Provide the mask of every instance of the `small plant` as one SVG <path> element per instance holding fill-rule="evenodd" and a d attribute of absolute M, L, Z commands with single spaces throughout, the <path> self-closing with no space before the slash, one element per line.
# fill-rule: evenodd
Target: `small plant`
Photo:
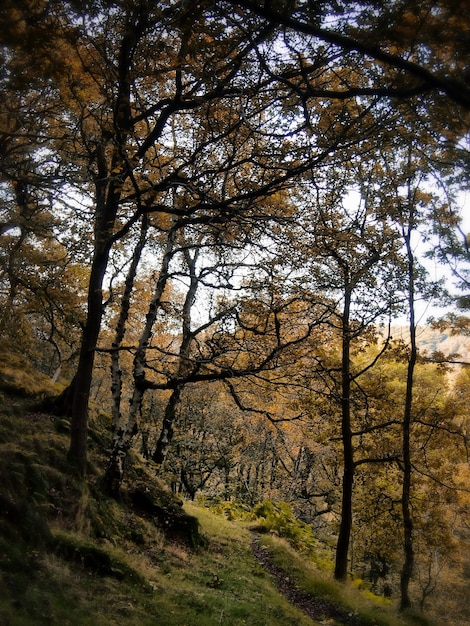
<path fill-rule="evenodd" d="M 252 514 L 257 521 L 256 529 L 260 531 L 273 533 L 288 540 L 297 550 L 310 553 L 315 550 L 317 544 L 310 526 L 296 518 L 289 504 L 284 502 L 274 503 L 267 500 L 254 507 Z"/>
<path fill-rule="evenodd" d="M 230 501 L 217 499 L 214 499 L 208 503 L 210 510 L 220 515 L 224 516 L 229 520 L 247 520 L 252 519 L 252 509 L 239 500 Z"/>

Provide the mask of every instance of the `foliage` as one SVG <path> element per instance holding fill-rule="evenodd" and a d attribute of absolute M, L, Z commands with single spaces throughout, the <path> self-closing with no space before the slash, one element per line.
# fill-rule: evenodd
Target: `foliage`
<path fill-rule="evenodd" d="M 317 597 L 326 598 L 340 610 L 346 611 L 358 626 L 371 626 L 375 624 L 383 626 L 393 626 L 404 623 L 408 623 L 408 619 L 398 617 L 389 609 L 389 602 L 368 592 L 358 595 L 353 591 L 354 585 L 342 585 L 330 578 L 326 577 L 325 573 L 316 569 L 311 562 L 306 562 L 305 557 L 298 554 L 285 542 L 272 536 L 263 536 L 263 544 L 272 556 L 275 562 L 301 592 L 312 594 Z M 422 616 L 415 615 L 425 624 L 432 624 Z M 410 616 L 409 623 L 414 623 L 415 616 Z"/>
<path fill-rule="evenodd" d="M 414 599 L 424 605 L 454 553 L 455 471 L 465 460 L 468 425 L 465 376 L 445 377 L 450 355 L 419 352 L 416 340 L 415 301 L 452 302 L 443 281 L 432 280 L 416 252 L 450 268 L 464 293 L 468 288 L 468 243 L 458 214 L 461 191 L 468 187 L 468 20 L 461 1 L 402 0 L 381 7 L 376 1 L 311 3 L 231 1 L 214 2 L 54 2 L 8 1 L 2 5 L 0 109 L 0 392 L 13 418 L 22 407 L 7 394 L 39 399 L 62 420 L 31 412 L 23 445 L 11 441 L 7 414 L 2 429 L 5 468 L 12 466 L 4 502 L 11 517 L 29 520 L 25 538 L 50 541 L 39 520 L 52 490 L 53 511 L 94 541 L 144 540 L 155 519 L 198 544 L 198 524 L 185 515 L 176 494 L 234 499 L 259 508 L 262 524 L 300 545 L 309 545 L 311 528 L 328 546 L 337 541 L 337 578 L 358 570 L 378 589 L 377 563 L 384 592 L 395 594 L 401 542 L 406 548 L 402 595 L 412 579 Z M 409 337 L 393 343 L 390 326 L 395 315 L 408 316 Z M 141 513 L 128 532 L 118 498 Z M 451 313 L 442 325 L 465 332 L 468 320 Z M 32 433 L 41 420 L 49 427 L 47 440 Z M 173 496 L 151 477 L 155 471 L 171 485 Z M 112 416 L 97 420 L 91 400 Z M 83 483 L 61 473 L 68 463 Z M 62 376 L 69 381 L 63 390 L 54 384 Z"/>
<path fill-rule="evenodd" d="M 231 500 L 231 501 L 219 498 L 211 498 L 209 499 L 201 497 L 200 503 L 207 506 L 212 511 L 222 516 L 226 517 L 229 521 L 238 520 L 247 520 L 252 519 L 252 507 L 249 506 L 242 501 L 238 500 Z"/>
<path fill-rule="evenodd" d="M 280 502 L 274 503 L 270 501 L 264 501 L 253 508 L 252 514 L 258 522 L 256 528 L 264 532 L 273 533 L 288 540 L 296 549 L 310 553 L 314 551 L 316 546 L 316 541 L 313 535 L 312 529 L 309 525 L 302 522 L 295 517 L 289 504 L 284 502 Z"/>
<path fill-rule="evenodd" d="M 41 397 L 56 395 L 64 385 L 53 383 L 48 376 L 37 371 L 24 354 L 9 349 L 7 345 L 2 342 L 0 353 L 0 392 L 14 394 L 20 397 L 41 399 Z"/>

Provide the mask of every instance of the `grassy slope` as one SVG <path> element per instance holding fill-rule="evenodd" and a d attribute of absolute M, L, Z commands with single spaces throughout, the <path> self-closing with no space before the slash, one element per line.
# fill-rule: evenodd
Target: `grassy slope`
<path fill-rule="evenodd" d="M 98 626 L 112 624 L 177 626 L 248 625 L 271 626 L 306 625 L 314 623 L 279 594 L 272 579 L 252 556 L 251 533 L 245 524 L 230 521 L 194 504 L 185 505 L 187 512 L 197 518 L 207 543 L 195 550 L 180 539 L 170 538 L 146 511 L 136 511 L 126 496 L 120 504 L 100 492 L 99 480 L 106 457 L 106 417 L 97 418 L 92 425 L 90 442 L 91 472 L 87 486 L 80 485 L 68 475 L 65 455 L 68 441 L 67 423 L 30 409 L 25 399 L 12 395 L 15 377 L 10 371 L 7 391 L 0 389 L 0 623 L 5 626 L 56 624 L 84 626 Z M 336 585 L 277 538 L 265 536 L 262 541 L 300 589 L 326 595 L 356 613 L 363 613 L 363 624 L 405 624 L 389 611 L 385 613 L 359 592 Z M 131 493 L 133 485 L 147 483 L 149 490 L 155 489 L 155 479 L 141 466 L 132 473 L 124 495 Z M 162 507 L 175 507 L 171 494 L 162 493 Z M 21 394 L 25 392 L 25 373 L 23 368 Z"/>
<path fill-rule="evenodd" d="M 127 502 L 117 503 L 100 494 L 95 477 L 91 476 L 90 487 L 82 488 L 67 476 L 64 465 L 67 435 L 56 433 L 56 424 L 46 415 L 26 412 L 6 398 L 3 403 L 11 405 L 0 413 L 0 461 L 2 514 L 0 518 L 0 624 L 20 625 L 61 624 L 98 626 L 108 624 L 190 626 L 224 624 L 278 625 L 312 623 L 277 593 L 269 578 L 257 565 L 251 553 L 249 531 L 203 509 L 190 508 L 199 518 L 202 534 L 207 537 L 207 545 L 194 551 L 183 542 L 169 539 L 145 513 L 134 511 Z"/>

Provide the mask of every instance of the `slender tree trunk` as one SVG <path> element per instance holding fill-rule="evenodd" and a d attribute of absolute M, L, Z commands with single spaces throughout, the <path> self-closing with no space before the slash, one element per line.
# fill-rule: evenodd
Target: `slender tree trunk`
<path fill-rule="evenodd" d="M 230 465 L 227 461 L 227 459 L 225 459 L 223 468 L 224 474 L 224 500 L 228 500 L 231 494 L 230 485 L 230 469 L 231 469 Z"/>
<path fill-rule="evenodd" d="M 179 386 L 173 390 L 166 406 L 164 416 L 160 433 L 152 459 L 157 465 L 162 465 L 165 460 L 170 445 L 173 437 L 174 431 L 173 425 L 175 421 L 178 407 L 180 403 L 183 386 Z"/>
<path fill-rule="evenodd" d="M 345 292 L 345 299 L 342 322 L 342 345 L 341 388 L 342 394 L 341 401 L 342 423 L 343 465 L 342 497 L 341 518 L 336 550 L 336 558 L 334 575 L 337 580 L 346 580 L 348 571 L 348 556 L 352 524 L 352 505 L 354 474 L 355 469 L 354 462 L 354 455 L 352 439 L 350 400 L 351 388 L 350 357 L 350 334 L 349 323 L 351 299 L 351 291 L 348 287 Z"/>
<path fill-rule="evenodd" d="M 139 240 L 134 250 L 128 272 L 126 278 L 124 292 L 122 298 L 119 316 L 115 331 L 115 337 L 112 346 L 113 350 L 111 354 L 111 391 L 113 400 L 112 409 L 112 428 L 113 434 L 122 426 L 121 405 L 122 379 L 122 373 L 120 365 L 120 348 L 125 335 L 131 301 L 131 297 L 137 270 L 146 241 L 148 226 L 148 217 L 143 215 Z"/>
<path fill-rule="evenodd" d="M 139 341 L 139 346 L 134 359 L 134 388 L 130 402 L 128 415 L 124 421 L 115 408 L 115 417 L 119 422 L 115 428 L 113 436 L 113 446 L 104 480 L 110 493 L 116 497 L 119 493 L 124 476 L 125 462 L 133 438 L 138 431 L 138 415 L 146 389 L 145 384 L 145 362 L 148 344 L 152 334 L 152 330 L 159 310 L 162 297 L 168 281 L 170 263 L 173 256 L 176 230 L 172 228 L 169 233 L 165 253 L 162 260 L 159 277 L 156 284 L 155 291 L 146 319 L 146 323 Z M 117 376 L 114 385 L 120 384 Z"/>
<path fill-rule="evenodd" d="M 182 317 L 182 339 L 179 351 L 178 379 L 183 380 L 190 370 L 189 360 L 192 341 L 193 339 L 191 331 L 191 319 L 192 307 L 194 303 L 199 282 L 196 272 L 196 266 L 199 253 L 197 248 L 191 257 L 189 249 L 185 249 L 184 255 L 190 278 L 190 282 L 183 306 Z M 176 417 L 177 408 L 180 402 L 184 384 L 180 384 L 174 389 L 171 395 L 166 408 L 161 431 L 153 458 L 156 463 L 160 465 L 164 462 L 168 449 L 171 443 L 174 431 L 173 425 Z"/>
<path fill-rule="evenodd" d="M 106 242 L 99 246 L 93 259 L 88 289 L 88 306 L 86 323 L 83 333 L 78 366 L 68 394 L 68 400 L 72 402 L 71 411 L 71 436 L 68 454 L 68 460 L 78 475 L 84 477 L 86 473 L 87 461 L 88 415 L 88 405 L 91 386 L 96 347 L 101 326 L 103 312 L 102 291 L 103 282 L 108 263 L 109 253 L 109 246 Z M 105 240 L 108 233 L 107 228 L 101 235 Z"/>
<path fill-rule="evenodd" d="M 413 575 L 414 563 L 413 528 L 413 520 L 410 502 L 411 498 L 411 482 L 412 474 L 411 451 L 410 447 L 413 399 L 413 383 L 414 371 L 417 359 L 416 331 L 414 303 L 415 296 L 414 273 L 414 258 L 410 239 L 411 233 L 409 228 L 405 238 L 408 260 L 408 290 L 409 312 L 410 354 L 407 371 L 407 379 L 404 414 L 402 428 L 403 474 L 402 499 L 404 561 L 401 573 L 400 584 L 400 609 L 404 610 L 412 606 L 409 591 L 409 584 Z"/>
<path fill-rule="evenodd" d="M 94 251 L 88 287 L 87 310 L 87 317 L 83 333 L 77 370 L 66 397 L 71 404 L 70 410 L 71 420 L 71 437 L 68 458 L 69 462 L 79 476 L 84 477 L 86 473 L 87 460 L 88 408 L 96 348 L 100 331 L 103 314 L 103 283 L 108 264 L 113 232 L 121 193 L 114 182 L 107 183 L 108 167 L 103 146 L 98 151 L 97 161 L 99 174 L 96 184 L 96 203 L 94 233 Z M 120 157 L 116 150 L 110 164 L 112 168 Z"/>

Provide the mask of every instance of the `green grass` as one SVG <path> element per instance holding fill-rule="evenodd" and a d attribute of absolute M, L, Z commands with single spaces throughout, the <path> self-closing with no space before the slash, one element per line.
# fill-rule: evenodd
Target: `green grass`
<path fill-rule="evenodd" d="M 256 626 L 308 625 L 313 623 L 279 595 L 268 577 L 257 565 L 249 550 L 250 536 L 248 531 L 206 511 L 188 507 L 190 512 L 198 516 L 204 533 L 210 537 L 209 547 L 200 552 L 194 552 L 180 544 L 166 544 L 152 552 L 152 545 L 147 546 L 149 552 L 143 555 L 126 542 L 121 546 L 91 541 L 76 534 L 55 533 L 55 538 L 60 538 L 61 548 L 58 552 L 10 553 L 11 560 L 16 565 L 8 572 L 4 571 L 0 583 L 0 622 L 6 626 L 56 624 L 102 626 L 110 624 L 184 626 L 210 626 L 220 624 L 244 624 Z"/>
<path fill-rule="evenodd" d="M 5 560 L 5 552 L 0 545 L 2 575 L 0 581 L 0 622 L 6 626 L 34 626 L 57 624 L 76 626 L 101 626 L 124 623 L 130 626 L 163 624 L 167 626 L 214 626 L 218 624 L 263 626 L 310 625 L 315 623 L 288 603 L 277 591 L 271 578 L 255 560 L 251 552 L 251 533 L 244 523 L 230 521 L 202 507 L 186 503 L 185 510 L 198 518 L 202 534 L 207 538 L 207 546 L 195 551 L 181 543 L 169 542 L 151 522 L 114 503 L 110 510 L 107 522 L 113 518 L 109 528 L 109 539 L 94 536 L 92 524 L 83 532 L 62 529 L 60 519 L 51 524 L 54 549 L 32 548 L 24 542 L 8 543 L 9 558 Z M 333 602 L 356 609 L 363 599 L 359 591 L 336 584 L 324 573 L 318 572 L 304 559 L 278 538 L 263 535 L 262 540 L 272 553 L 276 561 L 303 590 L 329 597 Z M 405 622 L 381 619 L 377 608 L 374 620 L 363 624 L 391 625 Z M 135 544 L 132 534 L 137 532 L 140 538 Z M 63 525 L 70 527 L 70 520 Z M 366 616 L 363 606 L 360 611 Z"/>
<path fill-rule="evenodd" d="M 79 484 L 67 471 L 66 455 L 68 435 L 61 422 L 28 407 L 27 400 L 19 394 L 11 396 L 4 391 L 0 412 L 0 617 L 1 626 L 108 626 L 119 624 L 130 626 L 240 626 L 311 626 L 315 623 L 280 595 L 271 576 L 262 569 L 251 552 L 252 536 L 247 519 L 228 519 L 224 512 L 218 513 L 192 503 L 185 503 L 185 513 L 197 518 L 204 542 L 196 543 L 173 539 L 165 534 L 150 512 L 134 509 L 128 496 L 118 502 L 101 493 L 99 479 L 106 461 L 107 424 L 95 419 L 91 424 L 90 461 L 95 470 L 86 485 Z M 363 625 L 391 626 L 414 623 L 399 620 L 390 608 L 378 606 L 378 600 L 366 596 L 352 586 L 337 585 L 329 573 L 315 568 L 313 556 L 302 556 L 281 539 L 264 534 L 262 540 L 278 564 L 302 591 L 326 596 L 333 602 L 363 616 Z M 163 511 L 167 506 L 173 517 L 179 506 L 173 496 L 157 482 L 154 475 L 136 460 L 130 481 L 146 486 Z M 293 523 L 290 512 L 281 507 L 273 510 L 297 541 L 305 544 L 304 528 Z M 19 389 L 33 375 L 26 371 Z M 308 547 L 314 546 L 308 536 Z"/>
<path fill-rule="evenodd" d="M 310 625 L 311 621 L 279 595 L 273 583 L 257 564 L 250 550 L 251 536 L 249 530 L 205 509 L 187 505 L 186 512 L 198 518 L 202 535 L 208 539 L 197 551 L 180 541 L 168 539 L 149 514 L 134 510 L 127 499 L 117 502 L 100 493 L 99 480 L 92 476 L 89 485 L 82 486 L 67 474 L 65 458 L 68 437 L 49 416 L 28 409 L 27 404 L 16 397 L 0 413 L 0 525 L 0 625 L 5 626 L 36 626 L 60 624 L 74 626 L 100 626 L 122 624 L 140 626 L 160 624 L 167 626 L 210 626 L 218 624 L 244 624 L 256 626 Z M 106 456 L 96 443 L 91 442 L 90 452 L 99 474 Z M 154 482 L 155 478 L 142 467 L 132 477 Z M 165 506 L 174 498 L 167 492 Z"/>
<path fill-rule="evenodd" d="M 295 587 L 305 593 L 326 599 L 334 605 L 345 612 L 354 614 L 361 626 L 399 626 L 417 624 L 424 626 L 431 626 L 431 622 L 421 615 L 411 613 L 404 615 L 399 615 L 391 601 L 381 596 L 377 596 L 367 590 L 360 590 L 356 580 L 351 583 L 340 583 L 334 580 L 329 572 L 316 567 L 312 559 L 307 559 L 292 548 L 286 540 L 270 535 L 262 535 L 260 539 L 262 544 L 270 553 L 275 564 L 288 574 Z"/>

